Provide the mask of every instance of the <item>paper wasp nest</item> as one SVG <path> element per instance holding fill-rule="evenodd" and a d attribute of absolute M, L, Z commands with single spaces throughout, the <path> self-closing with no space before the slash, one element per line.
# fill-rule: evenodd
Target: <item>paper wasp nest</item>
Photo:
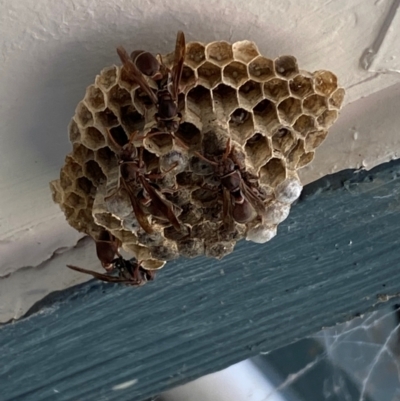
<path fill-rule="evenodd" d="M 185 62 L 181 84 L 183 91 L 179 96 L 179 105 L 183 118 L 177 135 L 190 149 L 180 148 L 170 135 L 160 135 L 149 137 L 135 144 L 145 146 L 144 158 L 148 171 L 165 171 L 176 160 L 180 164 L 162 179 L 155 181 L 165 197 L 175 205 L 176 215 L 183 228 L 180 232 L 166 222 L 149 214 L 148 219 L 155 229 L 154 234 L 148 235 L 139 227 L 127 195 L 122 190 L 105 202 L 105 197 L 117 188 L 119 171 L 114 147 L 107 135 L 108 128 L 118 144 L 124 145 L 133 131 L 148 132 L 154 125 L 155 108 L 143 91 L 117 66 L 106 68 L 96 78 L 95 83 L 87 88 L 85 97 L 78 105 L 69 127 L 69 137 L 74 149 L 66 158 L 59 180 L 51 182 L 54 201 L 59 203 L 71 227 L 95 237 L 103 226 L 122 241 L 124 249 L 144 261 L 144 268 L 160 268 L 164 262 L 180 256 L 194 257 L 202 254 L 219 258 L 231 252 L 236 242 L 242 238 L 258 242 L 266 242 L 276 234 L 277 225 L 287 217 L 291 205 L 300 195 L 301 185 L 296 171 L 312 161 L 316 149 L 326 137 L 329 128 L 336 119 L 344 97 L 344 90 L 338 87 L 336 75 L 324 70 L 311 73 L 300 71 L 294 56 L 283 56 L 272 60 L 260 55 L 255 44 L 247 40 L 231 44 L 221 41 L 205 45 L 197 42 L 187 43 Z M 223 155 L 229 137 L 237 158 L 243 161 L 249 179 L 254 179 L 265 207 L 265 216 L 245 224 L 234 223 L 233 230 L 226 231 L 222 221 L 223 210 L 221 185 L 214 173 L 212 166 L 194 155 L 195 150 L 213 160 Z M 173 53 L 162 58 L 168 66 L 172 63 Z"/>

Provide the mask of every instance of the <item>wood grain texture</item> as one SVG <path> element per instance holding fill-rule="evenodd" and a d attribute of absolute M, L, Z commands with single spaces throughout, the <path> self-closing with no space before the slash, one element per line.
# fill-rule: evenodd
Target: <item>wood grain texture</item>
<path fill-rule="evenodd" d="M 0 401 L 97 400 L 139 400 L 200 376 L 220 369 L 263 351 L 272 350 L 314 333 L 323 327 L 346 321 L 357 315 L 380 307 L 378 294 L 397 294 L 400 290 L 400 179 L 400 161 L 385 164 L 369 172 L 344 172 L 323 179 L 306 187 L 298 204 L 294 207 L 288 219 L 280 227 L 276 238 L 264 245 L 241 242 L 233 253 L 221 261 L 207 259 L 179 260 L 169 263 L 160 273 L 155 282 L 138 289 L 125 288 L 93 281 L 49 297 L 31 310 L 30 316 L 0 329 Z M 134 380 L 132 386 L 122 390 L 114 390 L 114 386 Z M 390 302 L 399 302 L 395 297 Z"/>

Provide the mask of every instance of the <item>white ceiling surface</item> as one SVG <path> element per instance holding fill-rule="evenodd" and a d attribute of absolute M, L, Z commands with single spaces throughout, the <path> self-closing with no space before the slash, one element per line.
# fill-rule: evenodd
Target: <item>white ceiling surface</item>
<path fill-rule="evenodd" d="M 392 86 L 400 82 L 400 23 L 399 0 L 340 0 L 322 1 L 318 0 L 267 2 L 263 0 L 233 1 L 223 0 L 199 1 L 171 0 L 163 2 L 152 0 L 66 0 L 59 2 L 48 0 L 0 0 L 0 37 L 1 53 L 0 76 L 0 192 L 0 303 L 0 322 L 21 316 L 32 303 L 48 293 L 85 279 L 63 267 L 66 262 L 88 267 L 96 266 L 92 244 L 71 250 L 82 236 L 67 225 L 58 207 L 52 203 L 48 182 L 57 178 L 65 156 L 71 149 L 67 136 L 67 126 L 77 103 L 83 98 L 85 89 L 103 67 L 119 62 L 114 48 L 121 44 L 130 49 L 143 48 L 163 53 L 173 49 L 177 29 L 183 29 L 188 40 L 210 41 L 217 40 L 236 41 L 246 39 L 255 41 L 262 53 L 272 58 L 282 54 L 295 54 L 301 68 L 306 70 L 329 69 L 336 73 L 348 94 L 345 102 L 354 104 L 345 108 L 337 125 L 341 130 L 334 129 L 322 148 L 330 158 L 317 156 L 316 162 L 302 173 L 306 183 L 326 173 L 362 165 L 369 167 L 398 156 L 399 142 L 394 139 L 399 122 L 399 86 Z M 370 124 L 362 124 L 362 130 L 357 126 L 365 117 L 363 109 L 357 106 L 360 98 L 379 92 L 369 109 L 375 117 L 373 132 Z M 371 149 L 370 142 L 379 133 L 380 145 Z M 337 146 L 337 152 L 332 152 L 332 146 Z M 349 140 L 349 147 L 342 141 Z M 385 141 L 391 146 L 382 146 Z"/>

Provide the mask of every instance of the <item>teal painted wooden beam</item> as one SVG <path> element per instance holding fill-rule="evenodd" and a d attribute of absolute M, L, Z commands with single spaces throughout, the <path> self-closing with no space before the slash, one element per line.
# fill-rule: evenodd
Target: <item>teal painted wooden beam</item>
<path fill-rule="evenodd" d="M 37 305 L 30 312 L 30 316 L 0 329 L 0 365 L 1 401 L 96 400 L 139 400 L 265 351 L 281 347 L 318 331 L 323 327 L 346 321 L 357 315 L 381 307 L 386 296 L 400 292 L 400 161 L 395 161 L 378 167 L 371 172 L 343 172 L 320 180 L 306 187 L 300 201 L 293 208 L 289 217 L 279 228 L 277 237 L 263 246 L 242 241 L 232 254 L 220 261 L 208 259 L 180 260 L 169 263 L 159 274 L 156 280 L 137 290 L 93 281 L 53 295 Z M 121 383 L 132 384 L 124 389 L 117 389 Z M 399 298 L 393 297 L 388 302 L 397 303 Z"/>

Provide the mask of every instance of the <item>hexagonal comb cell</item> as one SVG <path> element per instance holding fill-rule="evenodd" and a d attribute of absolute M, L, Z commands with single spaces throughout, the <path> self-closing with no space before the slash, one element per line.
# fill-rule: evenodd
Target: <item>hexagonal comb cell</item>
<path fill-rule="evenodd" d="M 99 76 L 97 76 L 96 81 L 96 85 L 101 87 L 106 91 L 110 88 L 116 83 L 117 77 L 117 71 L 116 67 L 110 67 L 102 70 Z"/>
<path fill-rule="evenodd" d="M 68 129 L 69 135 L 69 139 L 71 143 L 79 143 L 80 141 L 81 136 L 79 128 L 77 124 L 74 119 L 72 119 L 69 125 Z"/>
<path fill-rule="evenodd" d="M 138 112 L 133 105 L 128 105 L 120 108 L 120 116 L 121 124 L 126 128 L 127 132 L 131 133 L 135 131 L 142 131 L 144 127 L 145 123 L 145 119 L 144 119 L 143 115 Z"/>
<path fill-rule="evenodd" d="M 106 177 L 103 172 L 101 168 L 97 162 L 93 160 L 90 160 L 84 164 L 84 172 L 87 177 L 96 185 L 98 185 L 102 182 L 105 181 Z"/>
<path fill-rule="evenodd" d="M 180 124 L 178 131 L 175 135 L 180 139 L 188 146 L 192 149 L 196 149 L 199 148 L 202 140 L 202 136 L 200 130 L 193 124 L 188 122 L 184 122 Z"/>
<path fill-rule="evenodd" d="M 214 42 L 209 44 L 206 49 L 206 55 L 207 59 L 218 65 L 222 67 L 227 64 L 233 60 L 232 44 L 222 41 L 219 42 Z"/>
<path fill-rule="evenodd" d="M 118 162 L 117 164 L 117 159 L 114 152 L 108 147 L 103 147 L 97 151 L 95 155 L 95 159 L 100 166 L 103 172 L 110 173 L 113 169 L 117 168 Z"/>
<path fill-rule="evenodd" d="M 344 99 L 345 93 L 344 89 L 343 88 L 339 88 L 332 94 L 329 100 L 329 104 L 333 107 L 337 109 L 339 109 L 342 105 Z"/>
<path fill-rule="evenodd" d="M 289 96 L 289 89 L 287 81 L 277 78 L 276 78 L 268 81 L 269 82 L 264 83 L 264 93 L 266 97 L 275 101 L 279 101 Z"/>
<path fill-rule="evenodd" d="M 76 180 L 76 188 L 81 192 L 85 194 L 93 194 L 95 188 L 90 180 L 86 177 L 81 177 Z"/>
<path fill-rule="evenodd" d="M 158 155 L 165 154 L 171 150 L 173 146 L 173 140 L 172 136 L 168 133 L 162 133 L 152 136 L 150 131 L 149 137 L 145 138 L 144 143 L 146 149 Z"/>
<path fill-rule="evenodd" d="M 235 61 L 226 66 L 223 71 L 223 78 L 226 83 L 233 86 L 237 88 L 238 87 L 248 80 L 247 68 L 245 64 Z"/>
<path fill-rule="evenodd" d="M 187 66 L 184 66 L 183 69 L 180 83 L 180 87 L 184 89 L 184 90 L 188 90 L 190 87 L 195 86 L 196 82 L 196 77 L 194 72 L 193 69 Z"/>
<path fill-rule="evenodd" d="M 187 44 L 186 51 L 186 55 L 185 60 L 186 64 L 187 64 L 193 68 L 197 68 L 205 59 L 205 47 L 203 44 L 196 42 L 192 42 Z"/>
<path fill-rule="evenodd" d="M 294 125 L 293 124 L 293 128 L 303 136 L 305 136 L 309 131 L 314 129 L 315 127 L 315 119 L 311 116 L 305 115 L 301 115 L 296 121 Z"/>
<path fill-rule="evenodd" d="M 275 74 L 274 72 L 273 61 L 264 57 L 259 56 L 250 63 L 248 67 L 250 76 L 254 80 L 260 82 L 265 81 L 270 78 L 272 78 Z"/>
<path fill-rule="evenodd" d="M 122 88 L 118 85 L 116 85 L 110 89 L 108 96 L 109 98 L 109 103 L 111 104 L 117 108 L 129 105 L 132 103 L 131 95 L 130 94 L 126 89 Z"/>
<path fill-rule="evenodd" d="M 285 180 L 286 176 L 286 169 L 282 159 L 272 158 L 260 169 L 260 182 L 268 185 L 274 187 Z"/>
<path fill-rule="evenodd" d="M 100 125 L 107 128 L 115 126 L 119 124 L 119 122 L 117 116 L 108 107 L 102 112 L 100 112 L 96 113 L 96 117 L 95 117 L 99 125 Z"/>
<path fill-rule="evenodd" d="M 284 127 L 279 129 L 274 133 L 272 137 L 272 141 L 273 149 L 278 151 L 285 155 L 288 153 L 293 146 L 295 142 L 296 138 L 294 134 L 289 128 L 284 128 Z"/>
<path fill-rule="evenodd" d="M 314 74 L 315 89 L 317 93 L 327 96 L 331 95 L 337 88 L 337 77 L 332 73 L 328 71 L 322 70 L 320 71 L 316 71 Z"/>
<path fill-rule="evenodd" d="M 187 107 L 193 111 L 199 116 L 202 114 L 203 110 L 207 109 L 208 110 L 212 110 L 212 101 L 211 94 L 210 90 L 203 86 L 199 85 L 189 91 L 187 98 Z"/>
<path fill-rule="evenodd" d="M 238 108 L 231 114 L 229 122 L 229 127 L 231 135 L 233 135 L 238 142 L 242 144 L 254 133 L 254 126 L 252 117 L 251 113 L 241 108 Z"/>
<path fill-rule="evenodd" d="M 275 104 L 267 99 L 262 100 L 253 110 L 254 114 L 254 120 L 256 125 L 256 129 L 261 131 L 266 134 L 271 131 L 277 128 L 280 124 Z"/>
<path fill-rule="evenodd" d="M 338 112 L 335 110 L 327 110 L 321 114 L 317 119 L 318 124 L 323 128 L 327 129 L 328 128 L 335 122 L 338 116 Z"/>
<path fill-rule="evenodd" d="M 299 73 L 299 71 L 296 58 L 292 56 L 279 56 L 275 61 L 275 69 L 278 75 L 288 79 L 293 77 Z"/>
<path fill-rule="evenodd" d="M 214 105 L 217 110 L 225 114 L 230 114 L 233 110 L 239 106 L 237 96 L 236 90 L 229 86 L 224 84 L 219 84 L 213 91 L 213 95 Z"/>
<path fill-rule="evenodd" d="M 85 100 L 89 107 L 94 111 L 99 111 L 104 110 L 105 106 L 104 94 L 101 90 L 93 85 L 91 85 L 87 88 L 86 93 Z"/>
<path fill-rule="evenodd" d="M 302 98 L 313 93 L 314 90 L 313 85 L 313 80 L 309 77 L 302 75 L 298 75 L 292 79 L 289 83 L 290 89 L 292 95 L 297 97 Z"/>
<path fill-rule="evenodd" d="M 91 149 L 96 150 L 104 146 L 105 144 L 105 139 L 102 133 L 97 129 L 93 127 L 89 127 L 83 131 L 82 134 L 82 144 Z"/>
<path fill-rule="evenodd" d="M 128 141 L 128 138 L 122 126 L 118 126 L 112 128 L 108 130 L 110 134 L 113 139 L 119 146 L 120 147 L 124 146 Z M 115 148 L 115 144 L 111 141 L 109 137 L 107 135 L 107 140 L 108 144 L 111 148 Z M 116 151 L 120 150 L 117 147 Z"/>
<path fill-rule="evenodd" d="M 209 62 L 206 62 L 200 66 L 197 71 L 198 75 L 198 80 L 199 84 L 211 89 L 212 88 L 218 84 L 221 80 L 221 68 Z"/>
<path fill-rule="evenodd" d="M 261 134 L 257 133 L 247 140 L 245 147 L 245 151 L 249 158 L 251 159 L 255 169 L 257 170 L 264 164 L 269 160 L 272 154 L 272 151 L 270 147 L 268 139 Z"/>
<path fill-rule="evenodd" d="M 239 100 L 242 105 L 251 108 L 255 105 L 262 100 L 263 96 L 261 84 L 252 80 L 249 80 L 240 87 L 239 92 Z"/>
<path fill-rule="evenodd" d="M 247 64 L 252 60 L 259 55 L 258 49 L 256 45 L 252 42 L 248 41 L 241 41 L 233 44 L 232 47 L 233 53 L 235 60 L 241 61 Z"/>
<path fill-rule="evenodd" d="M 65 198 L 65 203 L 69 206 L 75 209 L 81 209 L 85 207 L 86 205 L 84 198 L 73 192 L 70 192 Z"/>
<path fill-rule="evenodd" d="M 322 96 L 315 94 L 308 97 L 303 100 L 303 105 L 304 111 L 309 113 L 315 116 L 318 116 L 324 112 L 327 108 L 326 102 L 326 98 Z"/>
<path fill-rule="evenodd" d="M 308 133 L 305 139 L 305 149 L 306 151 L 310 151 L 316 149 L 325 139 L 328 133 L 327 131 L 323 130 L 317 130 Z"/>
<path fill-rule="evenodd" d="M 84 164 L 87 160 L 92 159 L 93 159 L 94 155 L 93 151 L 80 144 L 74 144 L 73 147 L 73 151 L 72 156 L 76 162 L 80 164 Z"/>
<path fill-rule="evenodd" d="M 81 164 L 78 163 L 74 161 L 74 160 L 71 156 L 67 156 L 64 168 L 64 171 L 69 177 L 74 178 L 79 177 L 83 175 L 83 170 Z"/>
<path fill-rule="evenodd" d="M 278 106 L 278 112 L 279 116 L 284 124 L 292 125 L 296 119 L 302 114 L 301 100 L 290 97 L 282 101 Z"/>
<path fill-rule="evenodd" d="M 83 102 L 80 102 L 76 110 L 76 120 L 79 125 L 84 128 L 88 126 L 93 124 L 93 115 Z"/>

